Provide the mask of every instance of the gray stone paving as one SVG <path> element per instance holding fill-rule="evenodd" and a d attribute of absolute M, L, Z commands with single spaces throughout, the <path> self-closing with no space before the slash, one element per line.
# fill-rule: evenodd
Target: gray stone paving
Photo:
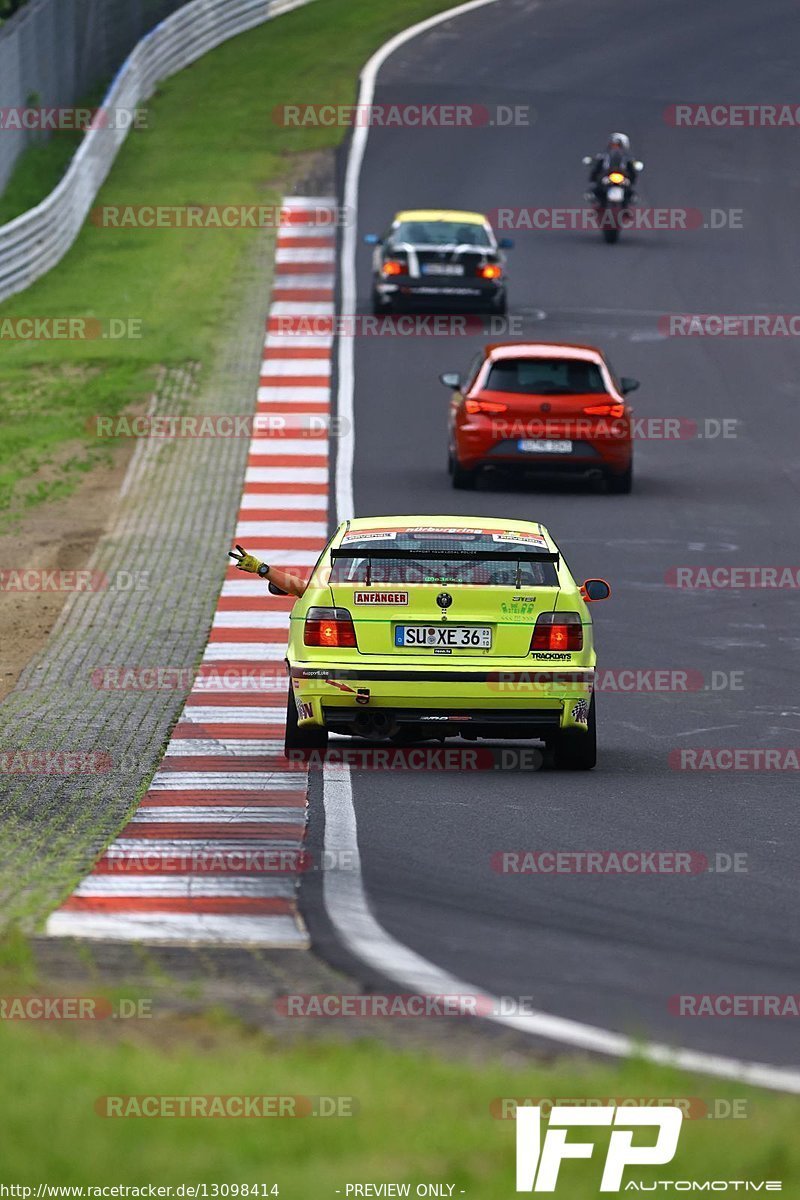
<path fill-rule="evenodd" d="M 98 546 L 89 566 L 123 585 L 116 589 L 72 595 L 44 651 L 26 667 L 17 686 L 0 707 L 0 750 L 109 752 L 113 769 L 95 774 L 0 775 L 0 926 L 13 922 L 28 931 L 36 928 L 94 862 L 134 808 L 155 769 L 191 682 L 185 669 L 180 688 L 156 690 L 111 690 L 96 687 L 92 673 L 106 666 L 192 668 L 201 660 L 225 570 L 226 555 L 237 516 L 249 438 L 141 439 L 132 458 L 115 524 Z M 162 371 L 151 405 L 152 413 L 253 413 L 270 290 L 274 240 L 268 231 L 251 247 L 236 280 L 237 310 L 229 312 L 213 372 L 202 371 L 197 363 Z"/>

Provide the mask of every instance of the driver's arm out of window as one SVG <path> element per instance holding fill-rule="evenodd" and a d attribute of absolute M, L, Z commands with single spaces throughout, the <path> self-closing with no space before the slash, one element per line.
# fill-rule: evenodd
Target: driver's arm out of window
<path fill-rule="evenodd" d="M 303 595 L 308 585 L 309 580 L 292 574 L 277 567 L 270 566 L 266 580 L 288 594 L 299 598 Z"/>

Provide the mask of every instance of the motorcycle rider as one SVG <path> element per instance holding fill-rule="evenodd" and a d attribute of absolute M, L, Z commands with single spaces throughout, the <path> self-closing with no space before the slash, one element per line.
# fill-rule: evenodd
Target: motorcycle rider
<path fill-rule="evenodd" d="M 595 155 L 590 168 L 589 181 L 591 188 L 589 196 L 601 205 L 605 199 L 605 193 L 602 181 L 610 172 L 619 171 L 628 178 L 629 184 L 626 188 L 625 204 L 630 203 L 634 193 L 633 189 L 638 175 L 634 161 L 630 153 L 630 140 L 625 133 L 615 132 L 610 135 L 605 152 Z"/>

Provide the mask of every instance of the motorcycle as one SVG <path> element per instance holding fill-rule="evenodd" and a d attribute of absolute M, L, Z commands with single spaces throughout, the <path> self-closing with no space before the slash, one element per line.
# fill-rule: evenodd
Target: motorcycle
<path fill-rule="evenodd" d="M 595 192 L 587 192 L 587 197 L 594 205 L 605 243 L 613 244 L 618 240 L 620 229 L 625 226 L 620 216 L 629 206 L 634 196 L 633 186 L 629 177 L 622 170 L 613 170 L 599 179 Z M 582 160 L 584 165 L 589 166 L 595 161 L 591 156 L 585 156 Z M 643 162 L 635 161 L 634 166 L 637 172 L 641 172 L 644 166 Z"/>

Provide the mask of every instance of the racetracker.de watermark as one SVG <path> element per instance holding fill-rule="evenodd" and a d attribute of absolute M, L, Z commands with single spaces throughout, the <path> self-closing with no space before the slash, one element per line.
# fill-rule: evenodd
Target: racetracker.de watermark
<path fill-rule="evenodd" d="M 142 204 L 138 205 L 105 205 L 92 207 L 90 218 L 95 226 L 108 229 L 163 229 L 186 230 L 275 229 L 291 225 L 334 230 L 352 223 L 352 213 L 345 206 L 330 208 L 311 205 L 306 209 L 286 208 L 276 205 L 167 205 Z"/>
<path fill-rule="evenodd" d="M 541 770 L 545 762 L 543 752 L 534 746 L 510 747 L 483 746 L 476 748 L 459 746 L 379 747 L 362 748 L 358 746 L 330 745 L 325 751 L 289 750 L 281 763 L 299 770 L 314 768 L 348 766 L 357 770 L 392 771 L 520 771 L 533 772 Z M 437 718 L 428 724 L 433 737 L 439 720 Z M 458 722 L 459 716 L 455 715 L 440 720 Z"/>
<path fill-rule="evenodd" d="M 26 107 L 0 107 L 0 131 L 35 131 L 50 132 L 81 131 L 86 132 L 97 129 L 107 129 L 120 131 L 149 129 L 148 111 L 142 108 L 108 107 Z"/>
<path fill-rule="evenodd" d="M 599 668 L 594 670 L 591 682 L 593 691 L 617 694 L 689 694 L 705 691 L 744 691 L 744 671 L 715 669 L 706 674 L 695 668 Z M 521 692 L 548 693 L 556 681 L 562 684 L 586 683 L 588 677 L 582 671 L 559 671 L 555 679 L 553 671 L 500 671 L 487 678 L 487 686 L 494 691 L 513 693 Z"/>
<path fill-rule="evenodd" d="M 107 774 L 114 768 L 111 754 L 105 751 L 32 750 L 19 748 L 15 749 L 0 750 L 0 775 L 66 776 Z"/>
<path fill-rule="evenodd" d="M 290 1018 L 316 1019 L 321 1018 L 344 1019 L 374 1018 L 381 1019 L 438 1019 L 472 1017 L 531 1015 L 536 1011 L 534 996 L 508 996 L 492 997 L 477 993 L 370 993 L 296 993 L 280 995 L 275 999 L 274 1007 L 276 1014 Z"/>
<path fill-rule="evenodd" d="M 106 1095 L 98 1098 L 94 1106 L 97 1115 L 107 1118 L 160 1118 L 221 1119 L 242 1118 L 273 1119 L 354 1117 L 359 1109 L 359 1101 L 352 1095 L 318 1095 L 204 1094 L 198 1095 L 128 1094 L 124 1095 Z"/>
<path fill-rule="evenodd" d="M 521 849 L 496 851 L 490 857 L 491 868 L 494 873 L 512 875 L 607 875 L 614 876 L 637 875 L 683 875 L 748 873 L 746 852 L 705 852 L 693 850 L 561 850 Z"/>
<path fill-rule="evenodd" d="M 143 322 L 142 318 L 120 317 L 101 318 L 87 317 L 36 316 L 32 317 L 0 317 L 0 341 L 65 341 L 142 339 L 143 335 Z"/>
<path fill-rule="evenodd" d="M 667 125 L 680 128 L 800 128 L 800 104 L 780 102 L 776 103 L 674 103 L 664 108 L 663 119 Z"/>
<path fill-rule="evenodd" d="M 376 127 L 386 129 L 461 129 L 495 127 L 518 127 L 529 128 L 536 120 L 536 110 L 525 104 L 511 105 L 501 104 L 489 106 L 481 103 L 436 103 L 403 102 L 363 104 L 304 103 L 280 104 L 273 109 L 272 118 L 274 124 L 288 128 L 327 128 Z"/>
<path fill-rule="evenodd" d="M 497 338 L 523 336 L 526 321 L 519 315 L 506 316 L 473 314 L 403 314 L 375 316 L 364 314 L 320 314 L 273 314 L 268 321 L 268 333 L 272 335 L 354 338 L 367 337 L 396 337 L 400 338 L 431 337 L 487 336 Z"/>
<path fill-rule="evenodd" d="M 0 593 L 21 593 L 128 592 L 146 592 L 150 586 L 150 571 L 117 571 L 110 574 L 84 569 L 40 568 L 20 567 L 0 569 Z"/>
<path fill-rule="evenodd" d="M 261 412 L 254 415 L 238 414 L 156 414 L 107 416 L 97 414 L 91 417 L 87 424 L 89 432 L 99 438 L 132 438 L 175 439 L 211 438 L 230 439 L 259 437 L 319 440 L 346 436 L 351 424 L 344 418 L 311 413 L 300 413 L 296 416 L 288 416 L 284 413 Z"/>
<path fill-rule="evenodd" d="M 124 691 L 190 691 L 206 693 L 228 692 L 237 693 L 245 692 L 260 693 L 280 690 L 284 693 L 286 685 L 286 669 L 284 663 L 276 661 L 252 666 L 234 664 L 222 667 L 212 663 L 196 667 L 157 665 L 111 664 L 95 668 L 90 677 L 92 686 L 99 690 Z"/>
<path fill-rule="evenodd" d="M 800 772 L 800 747 L 708 747 L 692 748 L 684 747 L 671 750 L 668 757 L 669 766 L 672 770 L 689 771 L 746 772 L 781 771 Z"/>
<path fill-rule="evenodd" d="M 734 566 L 728 565 L 702 566 L 672 566 L 665 572 L 664 581 L 670 587 L 691 590 L 800 589 L 800 566 L 791 565 L 777 566 Z"/>
<path fill-rule="evenodd" d="M 555 1106 L 601 1107 L 606 1106 L 647 1108 L 676 1106 L 680 1108 L 685 1119 L 746 1119 L 749 1115 L 751 1101 L 745 1098 L 730 1099 L 721 1097 L 709 1099 L 693 1096 L 675 1097 L 671 1098 L 630 1096 L 602 1098 L 586 1097 L 568 1098 L 515 1096 L 494 1097 L 489 1106 L 490 1115 L 497 1120 L 515 1120 L 518 1107 L 539 1107 L 546 1117 Z"/>
<path fill-rule="evenodd" d="M 619 417 L 599 415 L 592 417 L 506 419 L 492 417 L 489 422 L 491 433 L 497 438 L 559 439 L 567 436 L 574 440 L 603 438 L 625 440 L 654 441 L 703 440 L 727 440 L 737 438 L 740 422 L 735 418 L 706 417 L 701 419 L 680 416 L 662 417 Z M 610 408 L 615 407 L 609 399 L 594 407 Z"/>
<path fill-rule="evenodd" d="M 665 337 L 751 338 L 783 338 L 800 336 L 800 314 L 774 314 L 674 313 L 661 316 L 657 324 L 658 332 Z"/>
<path fill-rule="evenodd" d="M 764 1018 L 800 1018 L 800 994 L 709 994 L 678 994 L 669 997 L 667 1004 L 668 1010 L 672 1015 L 681 1017 Z"/>
<path fill-rule="evenodd" d="M 700 230 L 741 230 L 744 226 L 744 210 L 740 208 L 721 209 L 717 208 L 705 209 L 677 206 L 660 208 L 634 205 L 614 209 L 589 205 L 577 206 L 498 207 L 487 214 L 497 232 L 541 232 L 558 231 L 596 232 L 608 229 L 661 232 L 690 232 Z"/>
<path fill-rule="evenodd" d="M 121 998 L 113 1002 L 106 997 L 84 996 L 0 995 L 0 1021 L 75 1021 L 117 1019 L 142 1019 L 152 1017 L 152 999 Z"/>
<path fill-rule="evenodd" d="M 93 874 L 133 876 L 164 875 L 292 875 L 309 871 L 317 867 L 321 869 L 355 869 L 356 861 L 341 861 L 341 856 L 355 853 L 351 851 L 324 852 L 318 863 L 309 851 L 304 849 L 234 846 L 176 848 L 168 851 L 143 849 L 116 845 L 109 848 L 93 869 Z"/>

